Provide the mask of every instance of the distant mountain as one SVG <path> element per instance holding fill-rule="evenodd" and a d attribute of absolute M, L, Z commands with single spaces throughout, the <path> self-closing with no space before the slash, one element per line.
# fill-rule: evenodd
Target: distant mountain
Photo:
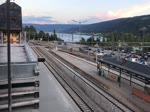
<path fill-rule="evenodd" d="M 23 28 L 24 26 L 28 26 L 33 25 L 36 29 L 37 31 L 41 31 L 41 30 L 45 32 L 53 32 L 55 28 L 56 32 L 64 32 L 65 30 L 68 31 L 66 30 L 70 31 L 68 30 L 76 27 L 77 27 L 77 25 L 67 24 L 41 24 L 43 25 L 39 24 L 23 24 Z"/>
<path fill-rule="evenodd" d="M 109 21 L 102 22 L 88 25 L 82 27 L 82 32 L 90 33 L 91 32 L 97 33 L 101 32 L 105 33 L 103 32 L 111 32 L 115 31 L 120 32 L 126 32 L 130 33 L 128 32 L 136 33 L 140 31 L 138 30 L 142 27 L 148 27 L 146 28 L 150 27 L 147 25 L 150 25 L 150 15 L 146 15 L 142 16 L 138 16 L 129 18 L 125 18 L 117 19 Z"/>
<path fill-rule="evenodd" d="M 122 18 L 108 21 L 96 23 L 95 24 L 81 25 L 80 28 L 80 32 L 89 33 L 103 33 L 116 31 L 119 32 L 124 32 L 131 33 L 129 32 L 136 33 L 140 31 L 138 30 L 142 27 L 147 27 L 147 29 L 149 24 L 150 26 L 150 15 L 142 15 L 144 16 L 139 16 L 127 18 Z M 38 31 L 42 30 L 48 32 L 52 32 L 55 28 L 56 32 L 63 32 L 68 33 L 77 32 L 79 31 L 79 27 L 78 25 L 66 24 L 53 24 L 45 25 L 31 24 L 36 27 L 37 31 Z M 32 25 L 30 24 L 23 24 L 26 25 Z M 146 30 L 150 32 L 150 27 L 149 30 Z"/>

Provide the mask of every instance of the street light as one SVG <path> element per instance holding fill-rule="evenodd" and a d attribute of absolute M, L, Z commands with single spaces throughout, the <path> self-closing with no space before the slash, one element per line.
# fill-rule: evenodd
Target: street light
<path fill-rule="evenodd" d="M 120 60 L 120 49 L 122 45 L 121 46 L 122 43 L 120 41 L 119 39 L 118 44 L 118 58 L 117 58 L 119 62 Z"/>
<path fill-rule="evenodd" d="M 141 30 L 143 34 L 142 39 L 142 45 L 144 49 L 144 40 L 145 42 L 144 36 L 146 29 L 146 27 L 143 27 L 139 29 Z"/>
<path fill-rule="evenodd" d="M 138 38 L 135 34 L 134 38 L 134 42 L 136 42 L 132 45 L 136 46 L 137 42 L 136 44 Z"/>
<path fill-rule="evenodd" d="M 81 39 L 81 24 L 86 22 L 88 21 L 83 21 L 71 20 L 74 22 L 79 23 L 79 31 L 80 41 Z"/>

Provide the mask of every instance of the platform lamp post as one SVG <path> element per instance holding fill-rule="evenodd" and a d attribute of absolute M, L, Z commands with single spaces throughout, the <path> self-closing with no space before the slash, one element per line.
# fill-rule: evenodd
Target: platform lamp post
<path fill-rule="evenodd" d="M 8 65 L 8 112 L 12 112 L 12 103 L 11 88 L 12 88 L 11 81 L 11 56 L 10 41 L 10 0 L 8 0 L 6 1 L 7 5 L 7 51 Z"/>

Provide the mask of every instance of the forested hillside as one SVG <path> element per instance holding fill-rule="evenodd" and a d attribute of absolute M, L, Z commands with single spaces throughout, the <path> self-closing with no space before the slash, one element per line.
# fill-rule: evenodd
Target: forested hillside
<path fill-rule="evenodd" d="M 145 16 L 141 16 L 126 18 L 122 18 L 108 21 L 96 23 L 95 24 L 81 25 L 80 28 L 80 32 L 85 33 L 102 33 L 119 32 L 131 33 L 135 34 L 140 32 L 140 28 L 145 27 L 147 28 L 146 32 L 150 32 L 150 15 L 143 15 Z M 28 26 L 33 25 L 37 30 L 38 31 L 42 30 L 46 32 L 53 32 L 55 28 L 56 32 L 75 33 L 79 31 L 79 26 L 78 24 L 74 25 L 70 24 L 48 24 L 44 25 L 34 24 L 24 24 L 24 26 Z"/>

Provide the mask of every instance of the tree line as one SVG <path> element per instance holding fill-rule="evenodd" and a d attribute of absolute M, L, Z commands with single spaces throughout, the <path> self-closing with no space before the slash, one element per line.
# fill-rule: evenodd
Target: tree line
<path fill-rule="evenodd" d="M 28 26 L 23 27 L 23 31 L 26 32 L 27 39 L 30 40 L 35 40 L 50 41 L 64 41 L 62 39 L 58 38 L 58 37 L 55 30 L 54 29 L 53 33 L 50 34 L 50 33 L 42 31 L 42 30 L 38 32 L 37 32 L 36 28 L 32 25 Z"/>
<path fill-rule="evenodd" d="M 85 45 L 94 46 L 96 45 L 101 46 L 115 50 L 116 49 L 119 47 L 123 49 L 126 49 L 127 51 L 131 51 L 133 45 L 134 46 L 150 46 L 150 43 L 147 42 L 150 42 L 150 33 L 142 32 L 138 33 L 140 34 L 134 35 L 133 33 L 115 32 L 111 32 L 109 33 L 102 33 L 96 34 L 96 38 L 94 38 L 95 36 L 94 34 L 90 35 L 92 36 L 86 40 L 83 38 L 81 38 L 80 43 Z M 149 51 L 150 49 L 150 48 L 143 48 L 143 51 Z"/>
<path fill-rule="evenodd" d="M 109 33 L 102 33 L 96 34 L 97 38 L 94 38 L 94 34 L 90 35 L 92 36 L 86 40 L 83 38 L 81 38 L 80 42 L 85 43 L 89 43 L 93 42 L 91 43 L 108 42 L 132 42 L 130 43 L 135 42 L 150 42 L 150 34 L 148 33 L 144 33 L 142 32 L 136 35 L 135 35 L 132 33 L 128 33 L 120 32 L 122 33 L 116 32 L 113 32 Z M 99 39 L 102 38 L 104 39 Z"/>

